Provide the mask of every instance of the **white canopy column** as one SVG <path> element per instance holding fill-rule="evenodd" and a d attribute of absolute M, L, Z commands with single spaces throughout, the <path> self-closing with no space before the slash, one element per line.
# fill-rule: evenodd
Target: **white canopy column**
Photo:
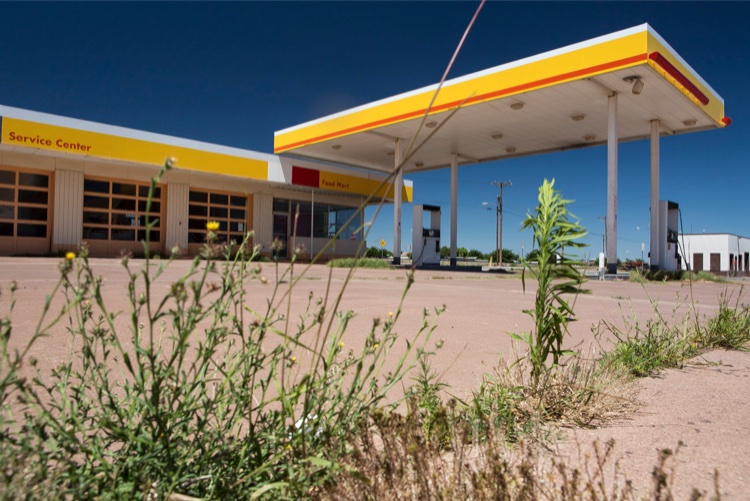
<path fill-rule="evenodd" d="M 659 210 L 660 172 L 660 122 L 657 118 L 651 121 L 650 156 L 650 258 L 649 262 L 652 269 L 658 266 L 661 260 L 659 252 Z"/>
<path fill-rule="evenodd" d="M 394 229 L 393 252 L 393 264 L 400 265 L 401 261 L 401 230 L 402 208 L 403 169 L 401 167 L 402 160 L 401 143 L 401 139 L 396 139 L 394 147 L 394 169 L 396 169 L 396 175 L 393 183 L 394 195 Z"/>
<path fill-rule="evenodd" d="M 618 185 L 618 142 L 617 119 L 617 107 L 618 93 L 612 93 L 608 98 L 608 144 L 607 195 L 606 244 L 607 272 L 611 274 L 617 274 L 617 207 Z"/>
<path fill-rule="evenodd" d="M 453 152 L 451 159 L 451 183 L 450 224 L 451 237 L 450 240 L 450 266 L 457 266 L 457 260 L 457 194 L 458 172 L 458 155 Z"/>

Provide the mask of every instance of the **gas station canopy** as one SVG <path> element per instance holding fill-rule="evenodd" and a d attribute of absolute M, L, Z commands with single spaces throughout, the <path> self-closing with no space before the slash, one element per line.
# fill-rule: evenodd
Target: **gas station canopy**
<path fill-rule="evenodd" d="M 439 127 L 434 136 L 403 166 L 406 173 L 451 166 L 451 156 L 456 153 L 459 165 L 606 144 L 608 135 L 608 97 L 618 93 L 617 137 L 620 142 L 650 137 L 652 120 L 659 120 L 661 136 L 724 127 L 731 122 L 724 114 L 724 101 L 649 25 L 636 27 L 446 81 L 431 109 L 415 144 Z M 434 85 L 378 101 L 276 132 L 274 153 L 288 154 L 387 172 L 394 170 L 394 140 L 409 141 L 421 122 L 438 86 Z M 461 107 L 450 120 L 445 120 L 457 107 Z"/>
<path fill-rule="evenodd" d="M 311 158 L 395 174 L 394 184 L 402 185 L 404 174 L 451 166 L 451 200 L 450 231 L 451 265 L 456 265 L 458 165 L 607 144 L 607 184 L 606 255 L 608 272 L 616 274 L 617 248 L 618 142 L 651 138 L 650 257 L 652 268 L 675 269 L 677 256 L 671 235 L 669 208 L 678 204 L 659 200 L 659 136 L 726 127 L 732 122 L 724 113 L 724 100 L 650 26 L 646 24 L 447 81 L 435 96 L 438 84 L 375 102 L 276 132 L 274 146 L 276 153 Z M 394 262 L 401 262 L 401 191 L 394 190 Z M 430 134 L 434 134 L 417 152 L 408 145 L 420 145 Z"/>

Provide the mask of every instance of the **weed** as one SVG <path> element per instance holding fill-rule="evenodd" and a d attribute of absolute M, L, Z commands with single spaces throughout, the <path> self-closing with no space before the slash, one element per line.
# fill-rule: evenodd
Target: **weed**
<path fill-rule="evenodd" d="M 659 312 L 657 304 L 652 303 L 655 313 L 655 317 L 644 324 L 636 320 L 627 323 L 622 328 L 607 322 L 601 322 L 594 335 L 601 340 L 605 335 L 613 337 L 615 344 L 613 349 L 602 356 L 603 363 L 615 365 L 628 371 L 632 376 L 639 377 L 653 375 L 664 369 L 681 367 L 685 361 L 707 350 L 719 348 L 747 350 L 750 342 L 750 307 L 740 303 L 741 292 L 734 305 L 730 306 L 730 298 L 725 295 L 721 298 L 719 310 L 711 317 L 699 319 L 692 307 L 680 318 L 665 319 Z"/>
<path fill-rule="evenodd" d="M 385 398 L 412 368 L 433 328 L 426 317 L 418 333 L 407 341 L 403 354 L 390 361 L 391 373 L 382 370 L 400 338 L 394 331 L 402 306 L 384 322 L 374 321 L 366 344 L 360 351 L 346 350 L 344 338 L 353 311 L 340 311 L 326 298 L 310 298 L 296 325 L 290 323 L 289 289 L 280 284 L 294 282 L 294 260 L 284 272 L 275 265 L 276 282 L 265 312 L 249 309 L 246 300 L 249 283 L 267 284 L 261 265 L 255 262 L 259 249 L 248 249 L 247 240 L 232 249 L 215 243 L 209 227 L 208 241 L 185 275 L 173 282 L 165 296 L 155 297 L 151 285 L 164 274 L 172 259 L 152 261 L 145 242 L 143 267 L 133 268 L 129 257 L 121 260 L 129 278 L 125 292 L 130 304 L 129 312 L 111 312 L 102 293 L 103 279 L 93 273 L 85 248 L 62 259 L 58 283 L 46 301 L 37 329 L 20 349 L 11 348 L 14 290 L 11 286 L 8 316 L 0 322 L 0 450 L 6 470 L 2 482 L 7 496 L 122 499 L 165 498 L 174 494 L 215 498 L 302 497 L 334 477 L 351 440 L 376 409 L 386 413 L 398 404 L 399 398 Z M 70 336 L 71 356 L 49 375 L 42 374 L 28 352 L 46 336 Z M 54 297 L 64 296 L 63 306 L 54 312 Z M 404 295 L 414 281 L 409 274 Z"/>
<path fill-rule="evenodd" d="M 676 325 L 670 325 L 661 318 L 657 318 L 648 321 L 644 324 L 636 322 L 629 328 L 622 329 L 610 323 L 604 322 L 600 324 L 604 332 L 610 333 L 616 340 L 614 348 L 603 356 L 604 363 L 620 367 L 637 377 L 653 375 L 663 369 L 681 367 L 684 360 L 698 354 L 697 348 L 691 340 L 690 330 L 692 324 L 686 320 Z M 598 331 L 596 336 L 601 336 L 602 331 Z"/>
<path fill-rule="evenodd" d="M 563 336 L 567 331 L 567 325 L 575 319 L 572 306 L 562 298 L 562 294 L 576 294 L 588 292 L 580 287 L 584 278 L 574 267 L 575 262 L 565 255 L 564 248 L 575 249 L 585 246 L 577 240 L 581 238 L 587 233 L 565 206 L 571 201 L 563 199 L 560 193 L 554 189 L 554 180 L 550 181 L 545 180 L 539 189 L 538 204 L 534 214 L 529 213 L 523 223 L 522 229 L 531 228 L 534 234 L 533 238 L 538 251 L 537 266 L 533 267 L 525 260 L 522 280 L 525 291 L 525 274 L 529 273 L 539 282 L 533 310 L 525 310 L 533 318 L 535 326 L 533 332 L 522 334 L 512 334 L 513 338 L 525 343 L 529 349 L 528 357 L 531 362 L 532 386 L 537 386 L 547 367 L 548 359 L 551 355 L 553 364 L 558 364 L 561 356 L 568 353 L 562 349 Z"/>
<path fill-rule="evenodd" d="M 703 324 L 698 326 L 695 335 L 695 342 L 703 347 L 732 349 L 745 351 L 750 349 L 750 306 L 740 303 L 740 292 L 734 306 L 729 305 L 731 298 L 726 295 L 722 295 L 718 312 Z"/>
<path fill-rule="evenodd" d="M 441 448 L 449 447 L 451 436 L 450 422 L 451 418 L 448 410 L 443 404 L 441 393 L 448 385 L 440 380 L 440 376 L 432 368 L 429 358 L 432 353 L 423 352 L 419 357 L 413 378 L 414 383 L 410 389 L 408 402 L 411 412 L 415 413 L 422 426 L 425 439 L 428 444 L 435 444 Z"/>
<path fill-rule="evenodd" d="M 706 271 L 690 272 L 683 272 L 683 280 L 688 280 L 698 282 L 698 281 L 720 283 L 728 283 L 729 281 L 725 278 Z"/>
<path fill-rule="evenodd" d="M 328 266 L 334 268 L 356 268 L 379 269 L 388 269 L 393 268 L 388 260 L 369 258 L 341 258 L 332 260 L 327 263 Z"/>
<path fill-rule="evenodd" d="M 645 283 L 647 280 L 643 273 L 642 274 L 640 270 L 631 270 L 629 273 L 629 280 L 630 282 L 639 283 Z"/>

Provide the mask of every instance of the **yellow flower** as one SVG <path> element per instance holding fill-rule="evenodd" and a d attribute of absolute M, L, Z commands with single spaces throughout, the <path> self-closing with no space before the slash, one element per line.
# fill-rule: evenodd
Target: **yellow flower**
<path fill-rule="evenodd" d="M 394 316 L 393 312 L 389 312 L 388 315 L 389 318 L 392 318 Z"/>
<path fill-rule="evenodd" d="M 76 255 L 74 252 L 67 252 L 65 255 L 65 259 L 71 261 L 74 259 L 75 259 Z"/>
<path fill-rule="evenodd" d="M 342 340 L 339 344 L 340 348 L 343 348 L 345 345 L 343 341 Z"/>
<path fill-rule="evenodd" d="M 291 362 L 293 363 L 297 361 L 295 360 L 297 360 L 295 356 L 293 356 L 291 358 Z"/>
<path fill-rule="evenodd" d="M 373 347 L 376 351 L 379 347 L 379 343 L 375 343 Z"/>
<path fill-rule="evenodd" d="M 206 228 L 210 231 L 215 231 L 219 229 L 219 223 L 215 221 L 210 221 L 206 224 Z"/>

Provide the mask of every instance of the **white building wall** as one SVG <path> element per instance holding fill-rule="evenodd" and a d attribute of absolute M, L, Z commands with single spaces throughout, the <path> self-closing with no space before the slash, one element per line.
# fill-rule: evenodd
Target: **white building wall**
<path fill-rule="evenodd" d="M 686 259 L 694 271 L 711 271 L 711 254 L 720 254 L 720 264 L 718 272 L 725 273 L 730 271 L 730 255 L 741 257 L 741 262 L 737 261 L 741 271 L 747 271 L 749 268 L 746 254 L 750 255 L 750 238 L 729 234 L 694 234 L 694 235 L 680 235 L 680 246 L 684 245 Z M 699 267 L 695 260 L 695 254 L 703 255 L 703 266 Z M 687 263 L 683 261 L 682 269 L 687 269 Z"/>

